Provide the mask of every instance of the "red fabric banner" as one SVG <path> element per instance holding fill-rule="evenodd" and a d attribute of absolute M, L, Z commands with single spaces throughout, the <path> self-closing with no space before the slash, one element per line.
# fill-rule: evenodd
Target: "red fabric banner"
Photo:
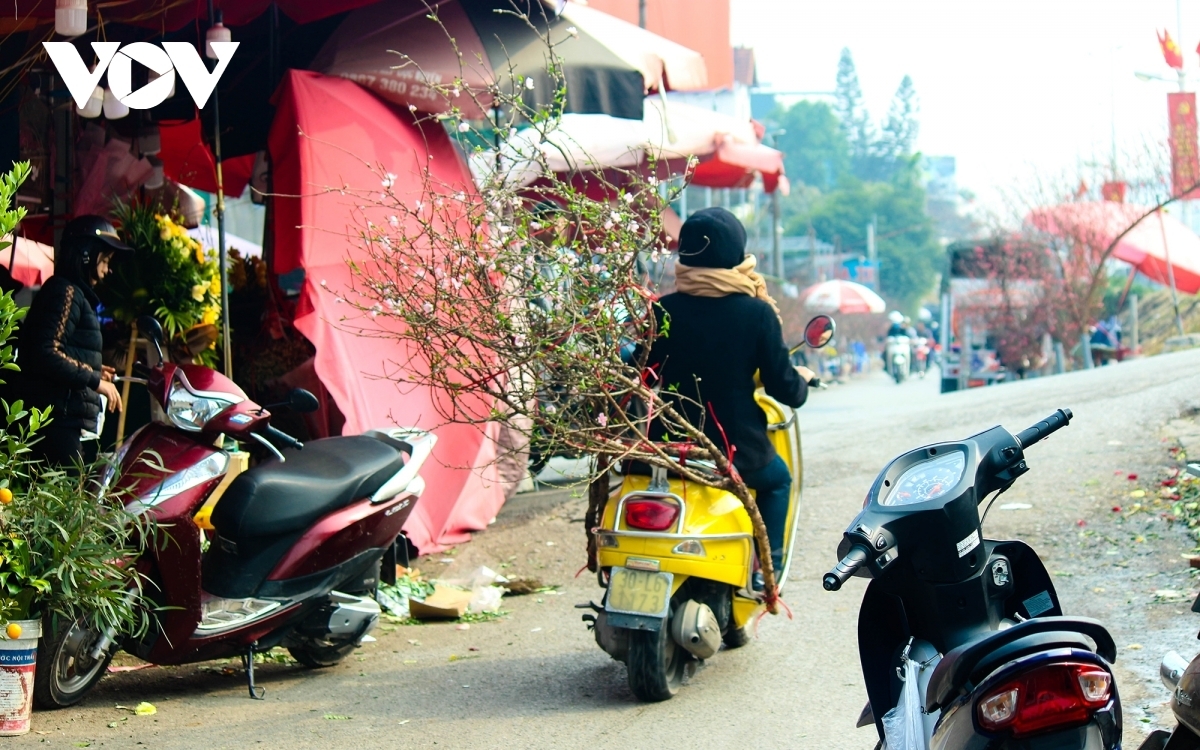
<path fill-rule="evenodd" d="M 1189 92 L 1168 93 L 1170 133 L 1169 137 L 1172 165 L 1172 195 L 1183 195 L 1200 182 L 1200 161 L 1197 149 L 1197 122 L 1195 93 Z M 1199 197 L 1193 192 L 1188 198 Z"/>
<path fill-rule="evenodd" d="M 1103 200 L 1118 203 L 1124 203 L 1127 190 L 1127 184 L 1123 181 L 1113 181 L 1102 184 L 1101 193 Z"/>

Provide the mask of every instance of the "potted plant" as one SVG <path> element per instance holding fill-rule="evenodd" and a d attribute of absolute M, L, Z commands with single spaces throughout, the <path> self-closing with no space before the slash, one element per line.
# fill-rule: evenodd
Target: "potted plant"
<path fill-rule="evenodd" d="M 10 714 L 0 707 L 0 733 L 22 733 L 29 730 L 29 697 L 42 706 L 69 705 L 72 694 L 82 695 L 103 674 L 114 649 L 106 649 L 96 658 L 91 657 L 92 648 L 103 637 L 141 630 L 149 625 L 148 613 L 140 606 L 140 577 L 123 563 L 147 532 L 147 521 L 127 513 L 119 499 L 99 496 L 93 477 L 100 466 L 79 466 L 70 471 L 49 468 L 34 460 L 31 447 L 54 416 L 48 409 L 26 408 L 16 392 L 11 399 L 0 399 L 5 431 L 0 436 L 0 668 L 19 681 L 27 701 Z M 7 293 L 0 296 L 0 380 L 18 370 L 13 338 L 23 312 Z M 16 189 L 29 173 L 28 163 L 19 163 L 0 178 L 0 238 L 12 232 L 25 210 L 11 207 Z"/>

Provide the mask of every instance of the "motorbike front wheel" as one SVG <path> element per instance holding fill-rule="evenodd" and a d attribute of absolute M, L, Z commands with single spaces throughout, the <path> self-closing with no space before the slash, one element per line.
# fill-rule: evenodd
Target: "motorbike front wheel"
<path fill-rule="evenodd" d="M 688 661 L 686 653 L 670 636 L 668 622 L 664 621 L 659 631 L 631 630 L 629 634 L 629 649 L 627 659 L 628 684 L 635 696 L 642 701 L 657 702 L 667 700 L 674 696 L 682 685 Z"/>
<path fill-rule="evenodd" d="M 33 699 L 36 708 L 46 710 L 65 708 L 78 703 L 105 674 L 116 649 L 110 649 L 108 654 L 96 660 L 91 659 L 90 652 L 99 635 L 81 621 L 69 621 L 64 618 L 47 615 L 43 620 L 42 634 L 37 651 Z"/>

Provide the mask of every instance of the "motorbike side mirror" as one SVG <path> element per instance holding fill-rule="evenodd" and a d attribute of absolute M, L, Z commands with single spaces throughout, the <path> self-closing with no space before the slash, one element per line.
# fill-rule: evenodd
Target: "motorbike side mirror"
<path fill-rule="evenodd" d="M 310 392 L 301 388 L 297 388 L 289 391 L 288 402 L 288 406 L 294 411 L 300 413 L 311 413 L 316 411 L 319 407 L 319 403 L 316 397 Z"/>
<path fill-rule="evenodd" d="M 821 348 L 828 344 L 833 337 L 836 329 L 835 322 L 830 316 L 822 314 L 814 317 L 807 323 L 804 333 L 805 344 L 813 348 Z"/>
<path fill-rule="evenodd" d="M 161 325 L 155 318 L 149 315 L 144 315 L 137 318 L 136 323 L 138 332 L 148 340 L 153 343 L 160 363 L 164 361 L 162 346 L 165 339 L 165 334 Z"/>

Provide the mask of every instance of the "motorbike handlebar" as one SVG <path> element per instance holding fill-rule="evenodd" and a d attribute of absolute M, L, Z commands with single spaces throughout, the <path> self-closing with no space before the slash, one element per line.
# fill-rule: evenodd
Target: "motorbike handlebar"
<path fill-rule="evenodd" d="M 1068 425 L 1073 416 L 1071 409 L 1059 409 L 1053 414 L 1034 425 L 1020 432 L 1015 436 L 1022 448 L 1026 448 L 1051 434 L 1059 429 Z"/>
<path fill-rule="evenodd" d="M 289 447 L 297 449 L 303 449 L 302 443 L 286 433 L 270 425 L 266 425 L 265 431 L 268 435 Z"/>
<path fill-rule="evenodd" d="M 837 591 L 869 558 L 871 551 L 863 545 L 854 545 L 832 570 L 823 577 L 823 585 L 826 591 Z"/>

